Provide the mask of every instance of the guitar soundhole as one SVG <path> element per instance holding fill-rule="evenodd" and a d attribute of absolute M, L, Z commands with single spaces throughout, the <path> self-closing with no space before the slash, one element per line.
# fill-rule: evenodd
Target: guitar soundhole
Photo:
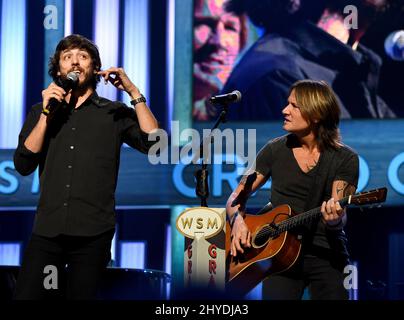
<path fill-rule="evenodd" d="M 273 228 L 268 225 L 263 225 L 261 229 L 257 231 L 253 237 L 252 242 L 252 246 L 255 248 L 260 248 L 266 245 L 272 238 L 272 234 Z"/>

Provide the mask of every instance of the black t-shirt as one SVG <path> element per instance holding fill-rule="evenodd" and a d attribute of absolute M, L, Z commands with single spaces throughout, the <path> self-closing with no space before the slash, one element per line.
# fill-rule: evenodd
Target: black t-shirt
<path fill-rule="evenodd" d="M 296 145 L 296 139 L 293 134 L 289 134 L 270 141 L 261 149 L 257 156 L 255 170 L 266 177 L 272 179 L 271 196 L 271 201 L 274 206 L 278 206 L 284 204 L 288 204 L 295 213 L 301 213 L 310 209 L 320 206 L 323 201 L 331 198 L 332 184 L 334 180 L 342 180 L 347 182 L 352 185 L 357 186 L 359 172 L 359 162 L 357 154 L 351 149 L 344 145 L 336 150 L 328 150 L 321 153 L 319 161 L 317 165 L 307 173 L 303 172 L 299 166 L 294 156 L 292 148 Z M 308 250 L 313 245 L 337 251 L 346 254 L 346 238 L 343 230 L 335 231 L 329 231 L 319 219 L 309 226 L 304 235 L 304 239 L 305 249 Z M 325 182 L 315 185 L 315 179 Z M 321 191 L 317 186 L 322 184 Z M 321 163 L 321 173 L 319 168 Z M 323 178 L 317 178 L 318 175 Z"/>

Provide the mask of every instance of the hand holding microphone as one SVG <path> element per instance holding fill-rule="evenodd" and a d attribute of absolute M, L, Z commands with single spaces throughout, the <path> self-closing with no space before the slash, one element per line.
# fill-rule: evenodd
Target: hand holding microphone
<path fill-rule="evenodd" d="M 58 85 L 53 82 L 49 85 L 47 89 L 43 90 L 42 92 L 43 104 L 42 102 L 43 109 L 42 113 L 47 115 L 56 107 L 61 103 L 67 93 L 77 85 L 78 81 L 78 76 L 76 72 L 69 72 L 64 80 L 61 78 Z"/>

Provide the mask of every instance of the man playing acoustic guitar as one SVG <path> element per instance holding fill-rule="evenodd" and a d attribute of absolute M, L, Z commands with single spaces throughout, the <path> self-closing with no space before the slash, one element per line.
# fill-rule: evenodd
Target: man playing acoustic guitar
<path fill-rule="evenodd" d="M 248 226 L 248 219 L 244 220 L 247 199 L 270 178 L 272 179 L 271 200 L 274 208 L 287 203 L 296 214 L 319 207 L 318 218 L 304 223 L 298 228 L 293 229 L 294 239 L 291 243 L 281 239 L 283 249 L 270 254 L 273 256 L 282 254 L 290 260 L 289 265 L 283 266 L 271 274 L 264 274 L 269 278 L 264 282 L 263 291 L 265 299 L 301 299 L 305 288 L 308 287 L 311 299 L 348 299 L 348 294 L 343 285 L 343 269 L 348 262 L 347 241 L 343 228 L 346 222 L 346 215 L 338 200 L 355 193 L 359 172 L 359 161 L 356 153 L 341 142 L 339 131 L 340 108 L 336 97 L 331 88 L 323 81 L 303 80 L 297 82 L 291 87 L 287 105 L 282 111 L 284 118 L 283 127 L 289 134 L 269 141 L 260 151 L 256 158 L 255 169 L 246 174 L 229 198 L 227 204 L 228 221 L 231 228 L 231 236 L 228 250 L 230 260 L 237 263 L 247 260 L 249 252 L 257 251 L 269 241 L 275 241 L 279 237 L 277 221 L 266 221 L 266 228 L 275 235 L 264 241 L 260 241 L 257 233 Z M 248 270 L 246 263 L 243 273 L 259 274 L 261 266 L 255 263 L 254 269 Z M 286 215 L 281 212 L 275 216 L 274 220 Z M 296 250 L 291 246 L 297 243 Z"/>

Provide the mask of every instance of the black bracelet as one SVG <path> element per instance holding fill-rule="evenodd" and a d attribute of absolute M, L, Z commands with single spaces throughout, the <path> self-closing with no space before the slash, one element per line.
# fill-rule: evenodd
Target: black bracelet
<path fill-rule="evenodd" d="M 144 102 L 142 103 L 146 103 L 146 99 L 141 93 L 140 97 L 137 98 L 130 101 L 130 105 L 131 103 L 134 107 L 135 106 L 139 103 Z"/>

